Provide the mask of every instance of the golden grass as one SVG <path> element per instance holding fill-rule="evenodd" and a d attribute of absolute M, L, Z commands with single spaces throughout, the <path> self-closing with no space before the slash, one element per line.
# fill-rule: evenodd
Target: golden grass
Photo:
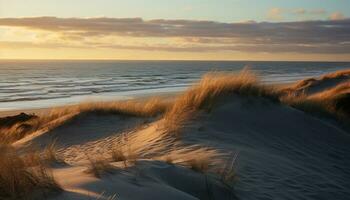
<path fill-rule="evenodd" d="M 93 102 L 83 103 L 76 105 L 52 109 L 49 113 L 30 120 L 23 123 L 19 123 L 9 128 L 0 128 L 0 138 L 3 143 L 11 143 L 37 131 L 46 131 L 57 127 L 79 115 L 84 113 L 113 114 L 126 116 L 145 117 L 154 117 L 165 112 L 165 121 L 169 131 L 174 132 L 184 125 L 186 121 L 195 115 L 198 110 L 210 110 L 219 98 L 226 95 L 235 94 L 257 96 L 267 97 L 277 101 L 277 91 L 271 88 L 261 85 L 255 75 L 246 70 L 244 70 L 238 74 L 230 73 L 226 74 L 220 73 L 209 73 L 203 76 L 200 82 L 191 88 L 182 95 L 176 99 L 175 103 L 173 104 L 160 98 L 153 98 L 143 101 L 128 101 L 106 102 Z"/>
<path fill-rule="evenodd" d="M 120 135 L 119 139 L 111 153 L 112 161 L 117 162 L 123 161 L 126 168 L 128 163 L 135 163 L 137 159 L 150 159 L 164 161 L 168 163 L 181 165 L 199 172 L 205 173 L 211 170 L 218 171 L 223 183 L 231 183 L 236 177 L 235 170 L 231 163 L 228 168 L 224 160 L 226 155 L 214 149 L 199 146 L 182 144 L 176 136 L 182 128 L 201 111 L 210 112 L 220 100 L 226 96 L 237 95 L 260 97 L 268 98 L 274 101 L 280 101 L 295 108 L 309 112 L 319 114 L 334 115 L 340 118 L 349 118 L 350 111 L 349 107 L 350 97 L 349 93 L 350 82 L 340 84 L 335 87 L 313 95 L 290 93 L 282 96 L 278 90 L 261 84 L 255 75 L 248 71 L 244 70 L 238 74 L 228 73 L 208 73 L 195 85 L 177 98 L 173 104 L 158 98 L 142 101 L 98 102 L 83 103 L 78 105 L 54 109 L 48 114 L 23 122 L 17 123 L 10 127 L 0 129 L 0 140 L 4 143 L 10 143 L 36 131 L 52 129 L 70 120 L 80 114 L 88 113 L 107 114 L 140 117 L 155 117 L 161 114 L 165 113 L 162 121 L 166 131 L 162 131 L 163 126 L 150 126 L 136 132 L 131 132 L 125 135 Z M 29 153 L 21 157 L 13 148 L 6 146 L 0 146 L 0 199 L 20 199 L 27 198 L 34 193 L 46 192 L 59 189 L 50 172 L 45 166 L 44 160 L 56 162 L 61 160 L 58 155 L 56 143 L 54 142 L 45 148 L 41 156 L 38 152 Z M 112 172 L 115 167 L 109 163 L 108 159 L 102 158 L 89 158 L 89 166 L 87 172 L 97 177 L 101 177 L 104 173 Z M 323 76 L 320 80 L 350 76 L 350 69 Z M 301 88 L 317 79 L 310 79 L 298 83 Z"/>
<path fill-rule="evenodd" d="M 188 161 L 187 162 L 188 166 L 189 164 L 189 168 L 195 171 L 203 173 L 207 171 L 209 168 L 210 161 L 208 159 L 198 158 L 194 158 L 192 159 Z"/>
<path fill-rule="evenodd" d="M 64 163 L 64 161 L 62 157 L 58 154 L 57 149 L 57 144 L 55 139 L 54 141 L 48 144 L 44 149 L 42 153 L 42 156 L 45 161 L 50 164 L 55 163 Z"/>
<path fill-rule="evenodd" d="M 170 104 L 159 98 L 152 98 L 145 101 L 138 101 L 132 100 L 128 101 L 106 102 L 99 102 L 83 103 L 78 105 L 79 113 L 89 112 L 106 113 L 122 115 L 128 116 L 143 117 L 154 117 L 164 112 Z"/>
<path fill-rule="evenodd" d="M 112 171 L 116 168 L 110 164 L 107 159 L 106 159 L 102 157 L 95 158 L 91 158 L 89 157 L 88 159 L 89 163 L 88 170 L 87 168 L 86 172 L 93 175 L 98 178 L 99 178 L 104 174 L 108 173 L 112 173 Z"/>
<path fill-rule="evenodd" d="M 283 92 L 294 93 L 300 91 L 306 90 L 308 88 L 314 86 L 323 82 L 331 79 L 335 79 L 350 78 L 350 70 L 346 69 L 348 70 L 341 70 L 331 73 L 329 73 L 317 78 L 310 78 L 299 81 L 294 84 L 293 84 L 282 89 Z"/>
<path fill-rule="evenodd" d="M 350 69 L 347 69 L 343 70 L 339 70 L 335 72 L 326 74 L 322 76 L 321 75 L 321 80 L 330 79 L 345 77 L 346 77 L 350 76 Z"/>
<path fill-rule="evenodd" d="M 78 113 L 73 112 L 69 112 L 73 110 L 69 109 L 63 109 L 58 110 L 54 109 L 49 113 L 44 116 L 40 116 L 36 118 L 23 122 L 17 123 L 10 127 L 0 127 L 0 139 L 1 143 L 10 144 L 16 141 L 21 139 L 26 136 L 37 131 L 43 130 L 41 131 L 43 131 L 51 129 L 56 127 L 60 125 L 66 121 L 70 119 Z"/>
<path fill-rule="evenodd" d="M 170 162 L 172 164 L 176 164 L 184 166 L 199 172 L 206 172 L 208 171 L 215 172 L 219 169 L 225 164 L 224 159 L 227 155 L 215 149 L 201 146 L 193 145 L 180 145 L 163 154 L 160 159 L 166 162 Z"/>
<path fill-rule="evenodd" d="M 27 153 L 27 155 L 23 157 L 19 156 L 15 149 L 9 146 L 2 145 L 0 148 L 0 199 L 28 199 L 37 198 L 47 196 L 51 192 L 60 190 L 60 188 L 53 178 L 52 174 L 50 172 L 46 167 L 40 157 L 37 153 Z"/>
<path fill-rule="evenodd" d="M 141 101 L 134 101 L 132 100 L 128 101 L 106 102 L 94 102 L 82 103 L 77 105 L 57 108 L 52 109 L 49 113 L 27 121 L 15 124 L 13 126 L 0 128 L 0 140 L 3 143 L 9 144 L 14 142 L 24 137 L 37 131 L 46 131 L 57 127 L 65 123 L 80 114 L 88 113 L 109 114 L 113 114 L 125 116 L 144 117 L 154 117 L 164 112 L 169 107 L 169 102 L 163 100 L 159 98 L 152 98 L 147 100 Z"/>
<path fill-rule="evenodd" d="M 334 87 L 328 89 L 310 96 L 310 98 L 326 99 L 330 99 L 335 97 L 336 96 L 341 94 L 348 93 L 350 92 L 350 81 L 349 81 L 338 84 Z"/>
<path fill-rule="evenodd" d="M 243 70 L 239 73 L 208 73 L 204 75 L 198 84 L 189 89 L 182 95 L 178 97 L 173 105 L 166 113 L 164 118 L 165 120 L 165 127 L 167 128 L 168 132 L 178 134 L 178 132 L 191 118 L 195 117 L 197 112 L 200 110 L 210 111 L 221 97 L 227 96 L 235 94 L 249 96 L 263 97 L 278 101 L 278 92 L 274 88 L 263 85 L 260 83 L 256 76 L 247 70 Z"/>
<path fill-rule="evenodd" d="M 313 113 L 319 115 L 330 116 L 334 116 L 338 119 L 343 120 L 350 120 L 350 104 L 349 106 L 350 98 L 350 82 L 345 82 L 341 83 L 334 87 L 312 95 L 300 94 L 291 93 L 287 95 L 282 96 L 281 101 L 286 104 L 309 113 Z"/>
<path fill-rule="evenodd" d="M 165 157 L 164 155 L 163 161 L 169 164 L 174 164 L 174 161 L 172 157 L 167 155 Z"/>
<path fill-rule="evenodd" d="M 122 161 L 126 161 L 127 159 L 126 155 L 124 155 L 124 153 L 121 149 L 115 148 L 112 151 L 112 157 L 113 161 L 118 162 Z"/>
<path fill-rule="evenodd" d="M 209 73 L 203 76 L 199 83 L 187 90 L 184 94 L 179 96 L 173 104 L 160 98 L 154 98 L 142 101 L 97 102 L 83 103 L 76 105 L 52 109 L 49 113 L 23 122 L 19 122 L 9 127 L 0 126 L 0 139 L 1 143 L 9 144 L 37 131 L 47 131 L 63 124 L 80 114 L 93 112 L 103 114 L 114 114 L 139 117 L 153 117 L 165 113 L 165 124 L 169 132 L 177 133 L 191 118 L 195 117 L 199 110 L 203 110 L 210 111 L 220 98 L 226 95 L 234 94 L 266 97 L 277 101 L 281 93 L 290 93 L 281 98 L 290 105 L 294 102 L 299 102 L 298 104 L 314 104 L 315 100 L 310 103 L 308 98 L 302 98 L 302 94 L 298 93 L 301 97 L 295 98 L 295 91 L 307 87 L 315 82 L 324 80 L 350 76 L 350 70 L 344 70 L 325 75 L 317 79 L 309 79 L 301 81 L 293 86 L 280 90 L 262 85 L 255 75 L 246 70 L 244 70 L 237 74 L 231 73 Z M 302 99 L 307 99 L 309 102 L 301 103 Z"/>
<path fill-rule="evenodd" d="M 171 164 L 175 164 L 199 170 L 202 167 L 195 167 L 207 162 L 207 165 L 203 165 L 206 169 L 205 171 L 209 170 L 214 171 L 214 167 L 222 166 L 223 161 L 222 157 L 225 155 L 214 149 L 204 147 L 195 145 L 185 145 L 172 135 L 169 134 L 157 125 L 162 122 L 159 121 L 155 124 L 148 126 L 144 126 L 143 128 L 133 132 L 133 131 L 116 136 L 114 147 L 111 152 L 111 162 L 124 162 L 124 166 L 127 167 L 133 166 L 138 159 L 146 159 L 163 161 Z"/>
<path fill-rule="evenodd" d="M 21 122 L 14 125 L 10 127 L 0 127 L 0 143 L 5 144 L 3 143 L 8 144 L 19 139 L 23 138 L 26 134 L 27 132 L 31 132 L 33 129 L 32 125 L 29 125 L 35 120 L 31 120 L 23 123 Z"/>
<path fill-rule="evenodd" d="M 303 111 L 320 116 L 333 117 L 343 122 L 348 122 L 350 119 L 350 106 L 348 102 L 350 102 L 350 70 L 349 69 L 345 70 L 340 70 L 332 73 L 326 74 L 320 77 L 316 78 L 311 78 L 299 81 L 292 85 L 281 89 L 280 91 L 281 93 L 280 99 L 283 103 Z M 338 84 L 334 86 L 319 92 L 312 94 L 307 94 L 307 89 L 311 87 L 316 86 L 328 80 L 337 80 L 337 79 L 341 81 Z"/>

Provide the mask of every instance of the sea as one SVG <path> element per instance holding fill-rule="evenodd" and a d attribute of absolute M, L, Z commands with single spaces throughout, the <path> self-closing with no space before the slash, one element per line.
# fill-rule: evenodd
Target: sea
<path fill-rule="evenodd" d="M 146 95 L 160 95 L 177 92 L 181 92 L 200 79 L 202 75 L 208 72 L 237 72 L 245 68 L 249 69 L 258 75 L 262 81 L 268 84 L 277 83 L 289 83 L 306 78 L 319 76 L 326 73 L 344 69 L 350 69 L 350 62 L 296 62 L 240 61 L 105 61 L 78 60 L 80 61 L 58 60 L 0 60 L 0 111 L 23 109 L 29 109 L 42 108 L 72 104 L 84 101 L 103 101 L 131 99 Z"/>

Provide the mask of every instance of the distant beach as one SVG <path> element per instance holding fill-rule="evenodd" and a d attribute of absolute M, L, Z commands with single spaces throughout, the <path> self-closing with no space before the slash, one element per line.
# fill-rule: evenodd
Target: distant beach
<path fill-rule="evenodd" d="M 271 83 L 289 83 L 299 80 L 343 69 L 350 68 L 350 63 L 346 62 L 269 62 L 247 61 L 63 61 L 37 61 L 33 60 L 29 61 L 22 60 L 18 61 L 10 60 L 5 61 L 0 61 L 0 111 L 6 111 L 22 109 L 36 109 L 75 104 L 84 101 L 99 101 L 122 100 L 138 98 L 144 96 L 159 95 L 183 91 L 189 86 L 199 80 L 203 74 L 211 71 L 230 72 L 237 72 L 246 67 L 261 76 L 264 82 Z"/>

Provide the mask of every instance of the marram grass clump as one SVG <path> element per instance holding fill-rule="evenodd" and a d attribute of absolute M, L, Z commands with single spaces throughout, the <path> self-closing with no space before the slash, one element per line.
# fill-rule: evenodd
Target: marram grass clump
<path fill-rule="evenodd" d="M 5 145 L 0 145 L 0 199 L 18 200 L 23 199 L 44 199 L 49 195 L 53 193 L 61 191 L 60 187 L 54 179 L 52 174 L 50 170 L 46 167 L 45 163 L 37 152 L 27 152 L 26 154 L 20 155 L 13 147 Z"/>

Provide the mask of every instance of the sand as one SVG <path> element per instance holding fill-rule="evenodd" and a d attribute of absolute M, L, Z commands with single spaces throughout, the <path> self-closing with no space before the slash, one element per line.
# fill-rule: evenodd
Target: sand
<path fill-rule="evenodd" d="M 227 151 L 239 151 L 238 166 L 239 180 L 235 186 L 235 194 L 241 199 L 346 199 L 350 193 L 349 187 L 350 173 L 350 134 L 330 122 L 321 120 L 294 109 L 276 104 L 262 99 L 233 97 L 232 101 L 223 104 L 209 115 L 205 115 L 197 121 L 197 125 L 186 130 L 186 137 L 190 142 L 205 144 Z"/>
<path fill-rule="evenodd" d="M 30 144 L 42 148 L 56 139 L 59 154 L 66 163 L 52 166 L 54 176 L 63 189 L 62 193 L 46 198 L 54 200 L 75 199 L 122 199 L 126 200 L 155 199 L 221 199 L 290 199 L 294 200 L 305 199 L 348 199 L 350 195 L 350 132 L 333 120 L 317 117 L 265 98 L 230 95 L 220 100 L 211 112 L 202 112 L 185 126 L 180 137 L 172 138 L 164 134 L 161 118 L 128 117 L 109 114 L 100 115 L 91 113 L 82 115 L 52 130 L 39 131 L 18 141 L 14 145 L 19 148 L 25 147 Z M 227 185 L 211 173 L 203 173 L 191 169 L 180 163 L 202 156 L 207 156 L 216 167 L 221 167 L 236 155 L 238 155 L 235 166 L 238 179 L 232 184 Z M 111 159 L 112 151 L 124 135 L 130 135 L 126 140 L 132 141 L 132 148 L 138 155 L 137 159 L 126 167 L 124 161 L 116 162 Z M 103 158 L 108 160 L 112 168 L 97 178 L 88 172 L 90 158 Z M 173 154 L 174 162 L 165 162 L 162 157 Z M 35 113 L 45 114 L 46 109 L 30 110 Z M 313 93 L 323 88 L 313 88 Z"/>

